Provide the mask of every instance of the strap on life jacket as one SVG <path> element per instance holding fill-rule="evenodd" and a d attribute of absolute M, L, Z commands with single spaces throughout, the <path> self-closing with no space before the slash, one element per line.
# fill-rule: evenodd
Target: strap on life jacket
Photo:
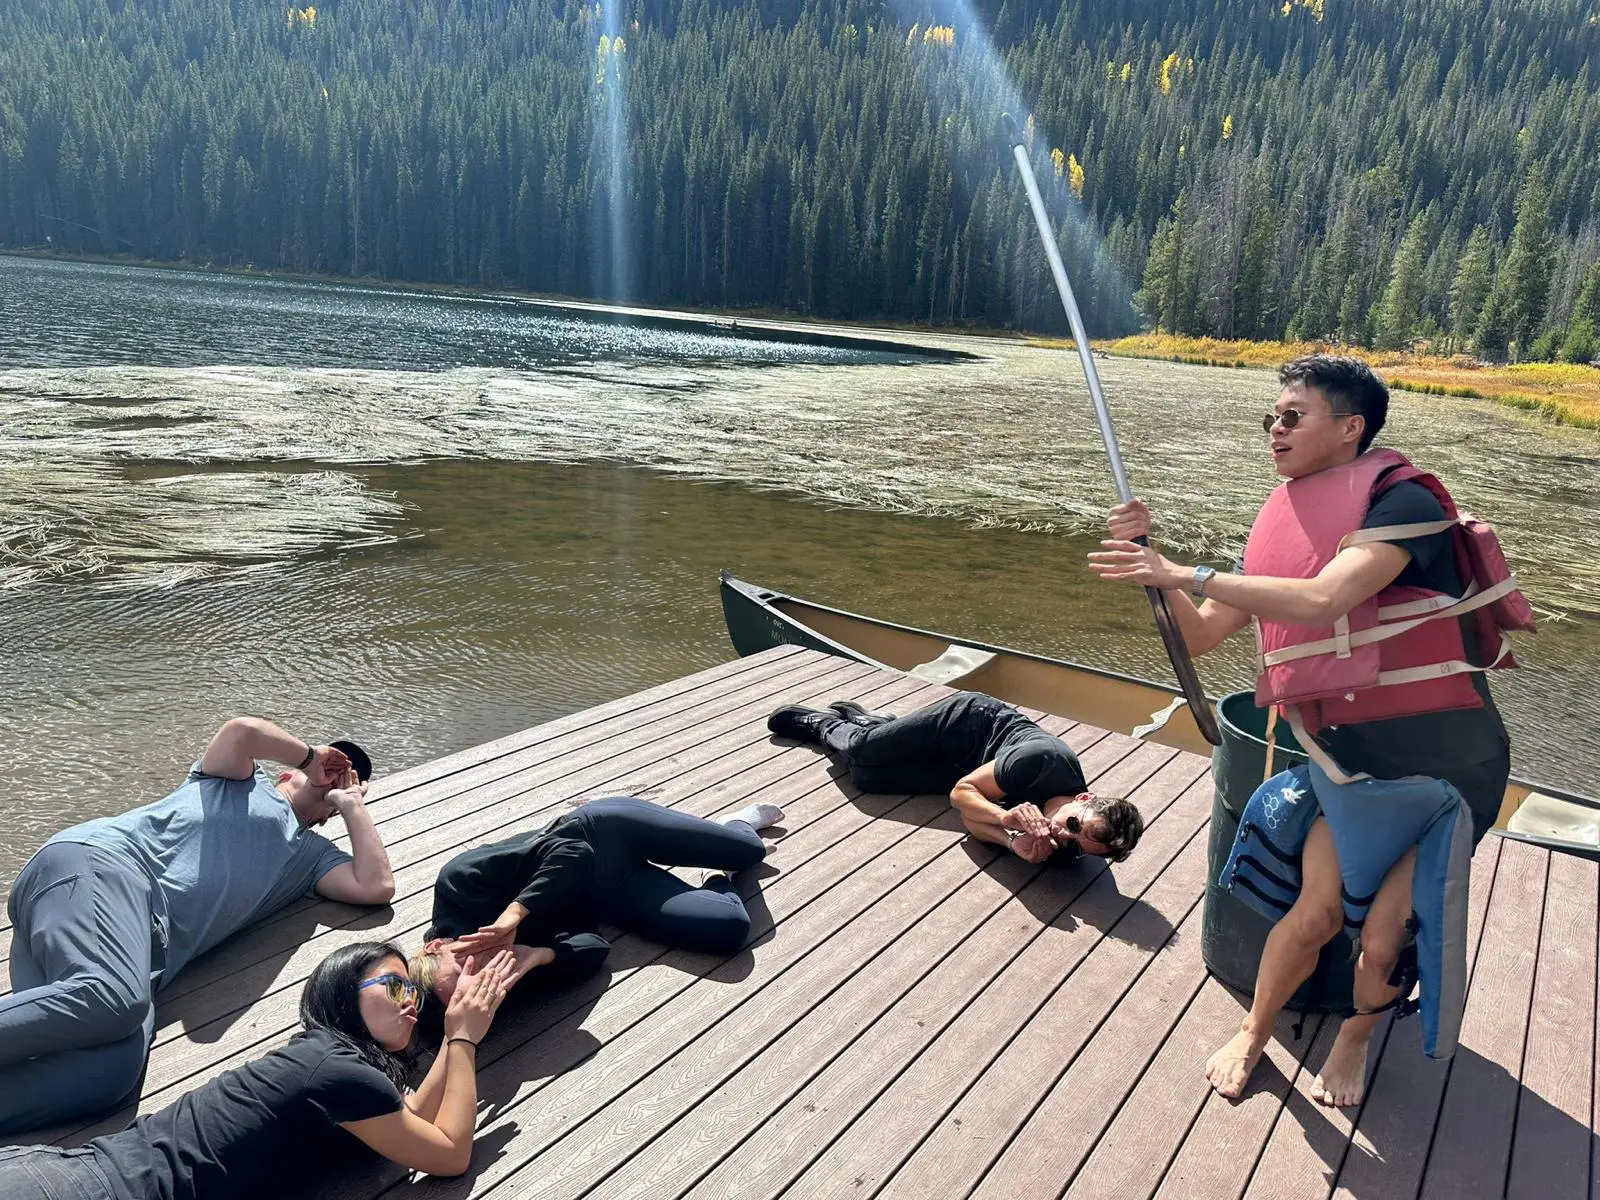
<path fill-rule="evenodd" d="M 1408 938 L 1387 981 L 1388 985 L 1399 989 L 1398 994 L 1387 1003 L 1367 1010 L 1349 1006 L 1332 1013 L 1343 1020 L 1357 1016 L 1376 1015 L 1389 1010 L 1395 1010 L 1397 1019 L 1404 1019 L 1420 1011 L 1420 1000 L 1410 995 L 1418 980 L 1420 971 L 1416 942 L 1417 927 L 1415 916 L 1407 918 L 1406 927 Z M 1303 1010 L 1292 1029 L 1296 1040 L 1301 1038 L 1307 1014 Z"/>
<path fill-rule="evenodd" d="M 1411 616 L 1415 611 L 1423 614 L 1407 620 L 1394 621 L 1352 634 L 1349 630 L 1348 615 L 1342 615 L 1335 623 L 1335 637 L 1281 648 L 1264 654 L 1261 660 L 1267 667 L 1333 652 L 1340 658 L 1348 657 L 1352 648 L 1380 643 L 1408 632 L 1430 621 L 1449 616 L 1457 616 L 1486 606 L 1518 589 L 1518 579 L 1513 575 L 1486 590 L 1478 590 L 1476 582 L 1470 585 L 1459 600 L 1443 595 L 1404 604 L 1380 607 L 1378 618 Z M 1379 686 L 1386 682 L 1403 682 L 1399 680 L 1387 681 L 1380 678 Z M 1462 670 L 1483 670 L 1466 665 Z"/>

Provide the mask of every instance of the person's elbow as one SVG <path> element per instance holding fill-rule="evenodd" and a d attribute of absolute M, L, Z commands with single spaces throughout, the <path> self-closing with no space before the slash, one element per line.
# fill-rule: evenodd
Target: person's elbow
<path fill-rule="evenodd" d="M 1359 602 L 1359 598 L 1346 594 L 1343 588 L 1322 586 L 1309 589 L 1301 596 L 1292 623 L 1313 628 L 1324 628 L 1333 626 L 1335 622 L 1349 613 Z"/>
<path fill-rule="evenodd" d="M 348 863 L 323 876 L 314 889 L 324 899 L 347 904 L 377 907 L 389 904 L 394 897 L 396 890 L 392 872 L 386 871 L 374 878 L 364 878 L 356 873 Z"/>
<path fill-rule="evenodd" d="M 382 906 L 387 905 L 394 899 L 396 888 L 392 876 L 387 876 L 383 879 L 376 881 L 364 886 L 361 897 L 356 903 L 372 906 Z"/>
<path fill-rule="evenodd" d="M 465 1174 L 471 1165 L 472 1155 L 472 1143 L 470 1137 L 462 1145 L 417 1147 L 408 1152 L 394 1156 L 393 1160 L 402 1166 L 428 1176 L 439 1178 L 455 1178 Z"/>
<path fill-rule="evenodd" d="M 249 717 L 236 717 L 228 720 L 216 731 L 202 754 L 200 769 L 204 774 L 219 778 L 248 779 L 255 769 L 255 762 L 249 751 L 249 743 L 257 724 Z"/>
<path fill-rule="evenodd" d="M 964 780 L 954 784 L 949 794 L 949 798 L 952 806 L 962 813 L 964 818 L 972 809 L 974 804 L 983 800 L 982 794 L 970 783 Z"/>
<path fill-rule="evenodd" d="M 457 1147 L 447 1154 L 441 1156 L 441 1160 L 435 1169 L 426 1170 L 427 1174 L 441 1178 L 456 1178 L 466 1173 L 472 1162 L 472 1144 L 468 1140 L 463 1146 Z"/>

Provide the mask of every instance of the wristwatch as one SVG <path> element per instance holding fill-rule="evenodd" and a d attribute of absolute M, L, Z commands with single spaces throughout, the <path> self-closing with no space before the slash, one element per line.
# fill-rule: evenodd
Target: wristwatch
<path fill-rule="evenodd" d="M 1193 597 L 1197 600 L 1203 599 L 1206 587 L 1217 572 L 1209 566 L 1202 565 L 1195 568 L 1193 580 L 1189 589 Z"/>

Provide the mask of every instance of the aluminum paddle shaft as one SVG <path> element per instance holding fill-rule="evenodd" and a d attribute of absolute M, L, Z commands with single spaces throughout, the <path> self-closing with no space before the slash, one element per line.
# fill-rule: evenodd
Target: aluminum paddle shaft
<path fill-rule="evenodd" d="M 1063 264 L 1043 199 L 1025 147 L 1009 114 L 1003 116 L 1014 159 L 1020 173 L 1045 252 L 1078 352 L 1120 500 L 1125 504 L 1133 497 L 1114 431 L 1112 421 L 1076 298 Z"/>
<path fill-rule="evenodd" d="M 1133 497 L 1100 380 L 1076 298 L 1064 266 L 1034 171 L 1014 121 L 1008 113 L 1002 116 L 1013 158 L 1021 176 L 1056 286 L 1073 335 L 1120 500 L 1127 504 Z M 1213 745 L 1220 744 L 1220 732 L 1184 640 L 1162 591 L 1146 586 L 1146 592 L 1162 640 L 1199 732 Z M 1166 714 L 1158 714 L 1147 729 L 1150 733 L 1164 723 Z M 1139 538 L 1140 544 L 1147 544 L 1148 538 Z"/>

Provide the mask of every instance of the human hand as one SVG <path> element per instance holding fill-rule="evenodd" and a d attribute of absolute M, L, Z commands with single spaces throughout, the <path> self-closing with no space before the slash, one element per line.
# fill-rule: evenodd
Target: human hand
<path fill-rule="evenodd" d="M 513 901 L 492 923 L 483 926 L 473 933 L 464 934 L 455 941 L 452 948 L 458 957 L 470 954 L 482 956 L 512 947 L 518 927 L 527 914 L 527 909 Z"/>
<path fill-rule="evenodd" d="M 1027 862 L 1034 864 L 1042 863 L 1051 856 L 1055 849 L 1055 843 L 1047 836 L 1042 838 L 1031 834 L 1023 833 L 1011 839 L 1009 847 L 1012 853 Z"/>
<path fill-rule="evenodd" d="M 1134 541 L 1141 537 L 1148 537 L 1152 525 L 1150 512 L 1142 499 L 1135 498 L 1129 502 L 1115 506 L 1108 513 L 1107 526 L 1112 540 Z"/>
<path fill-rule="evenodd" d="M 327 797 L 328 802 L 343 818 L 351 809 L 364 803 L 368 788 L 368 784 L 359 780 L 353 768 L 347 767 L 333 781 L 333 789 L 328 792 Z"/>
<path fill-rule="evenodd" d="M 1006 811 L 1001 820 L 1002 827 L 1040 838 L 1048 838 L 1050 834 L 1050 824 L 1038 806 L 1025 802 Z"/>
<path fill-rule="evenodd" d="M 488 1031 L 495 1013 L 510 987 L 515 973 L 515 960 L 510 950 L 503 950 L 490 957 L 480 970 L 477 958 L 468 958 L 443 1016 L 445 1038 L 463 1037 L 479 1043 Z"/>
<path fill-rule="evenodd" d="M 314 746 L 312 760 L 304 770 L 309 782 L 316 787 L 325 787 L 332 786 L 352 767 L 350 761 L 344 752 L 331 746 Z"/>
<path fill-rule="evenodd" d="M 1182 589 L 1192 577 L 1192 572 L 1166 559 L 1153 549 L 1128 540 L 1108 539 L 1101 542 L 1102 550 L 1088 555 L 1090 569 L 1105 580 L 1161 589 Z"/>

